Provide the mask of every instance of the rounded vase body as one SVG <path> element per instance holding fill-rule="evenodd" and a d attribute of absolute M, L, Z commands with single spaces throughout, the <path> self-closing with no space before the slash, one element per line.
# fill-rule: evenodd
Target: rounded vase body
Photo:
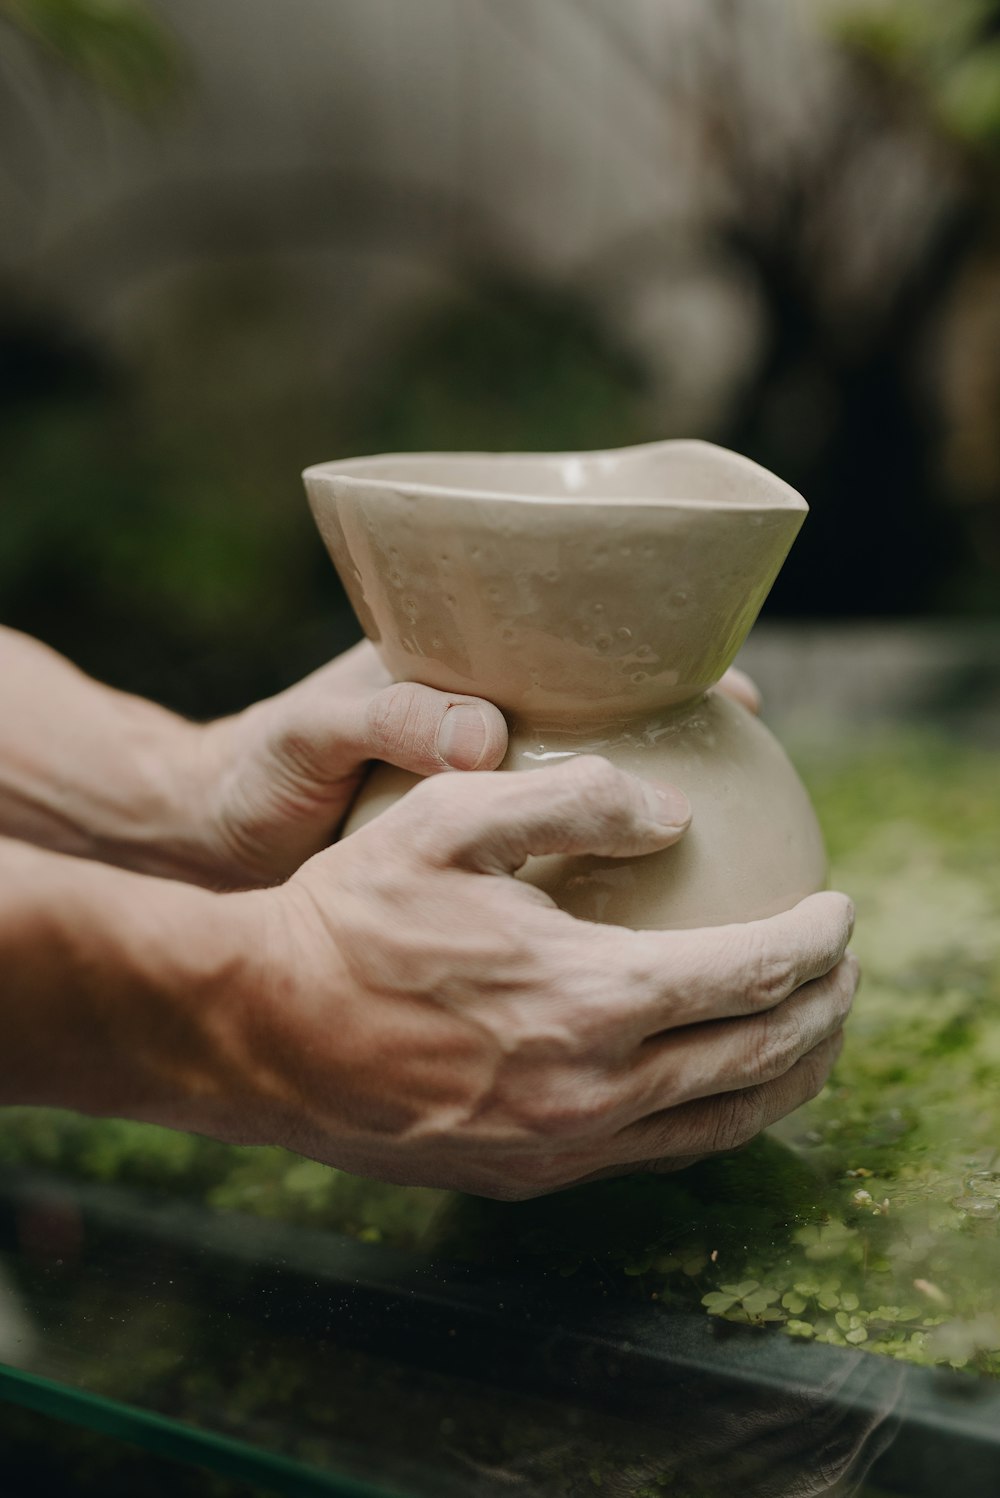
<path fill-rule="evenodd" d="M 741 647 L 807 510 L 795 492 L 750 461 L 701 442 L 667 442 L 618 452 L 569 455 L 406 455 L 324 464 L 306 471 L 305 482 L 315 517 L 362 625 L 395 678 L 489 699 L 504 711 L 512 735 L 504 769 L 538 772 L 580 753 L 596 753 L 648 779 L 670 782 L 685 790 L 693 809 L 692 824 L 677 846 L 635 859 L 546 857 L 532 859 L 519 874 L 547 891 L 560 907 L 582 918 L 638 928 L 682 928 L 758 919 L 788 908 L 824 885 L 825 859 L 816 817 L 794 768 L 771 733 L 746 710 L 711 690 Z M 415 777 L 381 765 L 372 772 L 344 830 L 348 834 L 404 794 Z"/>

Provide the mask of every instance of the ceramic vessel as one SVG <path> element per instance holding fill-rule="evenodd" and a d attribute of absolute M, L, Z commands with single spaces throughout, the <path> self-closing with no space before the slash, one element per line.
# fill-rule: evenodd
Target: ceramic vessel
<path fill-rule="evenodd" d="M 532 859 L 521 874 L 550 892 L 560 906 L 583 918 L 646 928 L 680 928 L 756 919 L 788 908 L 824 884 L 825 858 L 815 816 L 795 770 L 768 729 L 743 708 L 711 690 L 739 650 L 808 510 L 801 496 L 748 459 L 699 441 L 670 441 L 616 451 L 557 455 L 427 454 L 372 457 L 311 466 L 303 475 L 313 513 L 360 621 L 395 678 L 487 698 L 502 708 L 512 733 L 505 769 L 537 772 L 579 753 L 597 752 L 631 771 L 681 786 L 693 806 L 693 823 L 680 843 L 664 852 L 633 860 L 551 857 Z M 368 781 L 345 832 L 386 808 L 413 783 L 413 776 L 378 766 Z"/>

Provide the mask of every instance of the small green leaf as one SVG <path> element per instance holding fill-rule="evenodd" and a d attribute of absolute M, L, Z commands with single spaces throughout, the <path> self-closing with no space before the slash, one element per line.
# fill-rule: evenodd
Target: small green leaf
<path fill-rule="evenodd" d="M 701 1303 L 711 1314 L 720 1315 L 728 1311 L 737 1303 L 738 1297 L 733 1295 L 720 1292 L 712 1292 L 702 1297 Z"/>
<path fill-rule="evenodd" d="M 779 1291 L 760 1289 L 742 1297 L 743 1307 L 750 1316 L 758 1316 L 779 1298 Z"/>

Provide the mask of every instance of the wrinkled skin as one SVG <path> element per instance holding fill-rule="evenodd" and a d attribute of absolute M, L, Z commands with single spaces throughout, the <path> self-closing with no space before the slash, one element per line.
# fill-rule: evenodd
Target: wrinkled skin
<path fill-rule="evenodd" d="M 270 884 L 284 877 L 332 840 L 362 782 L 368 761 L 376 759 L 424 776 L 448 770 L 490 770 L 499 765 L 507 749 L 507 727 L 500 711 L 478 698 L 444 693 L 412 683 L 393 684 L 371 644 L 363 642 L 282 694 L 202 729 L 196 742 L 196 781 L 202 811 L 206 862 L 224 882 L 246 885 Z M 753 683 L 741 671 L 729 670 L 718 689 L 756 713 L 760 698 Z"/>
<path fill-rule="evenodd" d="M 681 788 L 648 785 L 596 757 L 583 757 L 536 775 L 467 772 L 497 766 L 507 747 L 503 716 L 486 702 L 388 682 L 370 646 L 360 646 L 279 696 L 205 728 L 92 682 L 37 642 L 0 630 L 0 965 L 0 1102 L 45 1104 L 148 1120 L 228 1139 L 279 1144 L 364 1175 L 507 1197 L 532 1196 L 602 1174 L 679 1167 L 706 1153 L 734 1148 L 819 1091 L 834 1061 L 858 976 L 847 948 L 853 912 L 845 896 L 824 893 L 767 922 L 690 932 L 641 933 L 576 921 L 514 875 L 530 854 L 634 856 L 668 847 L 683 836 L 691 813 Z M 427 777 L 383 816 L 329 847 L 369 764 L 376 757 Z M 735 675 L 723 687 L 753 710 L 754 688 Z"/>
<path fill-rule="evenodd" d="M 313 858 L 280 890 L 240 896 L 263 945 L 254 1065 L 273 1131 L 294 1149 L 363 1174 L 508 1198 L 527 1197 L 607 1173 L 678 1168 L 705 1154 L 741 1145 L 820 1090 L 836 1057 L 857 981 L 857 964 L 846 951 L 852 925 L 851 902 L 834 892 L 812 896 L 789 913 L 752 924 L 683 932 L 635 932 L 576 921 L 513 875 L 529 855 L 559 852 L 628 857 L 668 846 L 684 834 L 675 792 L 660 793 L 598 757 L 582 757 L 539 775 L 435 776 L 345 841 Z"/>

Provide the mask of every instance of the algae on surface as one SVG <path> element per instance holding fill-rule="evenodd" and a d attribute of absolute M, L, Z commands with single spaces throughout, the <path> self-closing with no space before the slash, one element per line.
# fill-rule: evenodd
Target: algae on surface
<path fill-rule="evenodd" d="M 0 1164 L 35 1164 L 59 1173 L 180 1193 L 217 1207 L 323 1225 L 367 1239 L 483 1260 L 522 1271 L 528 1265 L 569 1278 L 582 1294 L 646 1297 L 651 1309 L 698 1306 L 727 1320 L 779 1328 L 791 1336 L 864 1348 L 906 1360 L 1000 1373 L 1000 933 L 1000 775 L 994 758 L 966 747 L 899 737 L 806 772 L 831 848 L 831 883 L 850 891 L 859 909 L 855 945 L 866 973 L 834 1080 L 821 1096 L 748 1149 L 675 1175 L 606 1182 L 533 1203 L 502 1204 L 363 1182 L 277 1150 L 235 1148 L 146 1126 L 33 1110 L 10 1110 L 0 1125 Z"/>

